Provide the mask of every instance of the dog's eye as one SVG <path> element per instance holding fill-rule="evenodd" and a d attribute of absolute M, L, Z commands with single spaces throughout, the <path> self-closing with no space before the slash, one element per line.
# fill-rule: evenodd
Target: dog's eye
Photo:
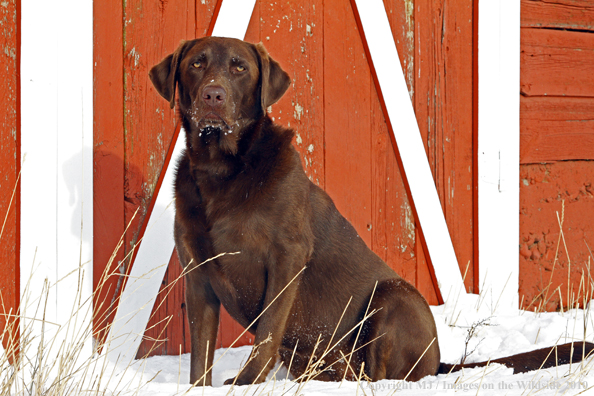
<path fill-rule="evenodd" d="M 239 65 L 235 67 L 235 70 L 238 72 L 242 72 L 246 71 L 246 68 L 243 66 Z"/>
<path fill-rule="evenodd" d="M 191 65 L 195 68 L 198 69 L 202 67 L 202 62 L 195 62 Z"/>

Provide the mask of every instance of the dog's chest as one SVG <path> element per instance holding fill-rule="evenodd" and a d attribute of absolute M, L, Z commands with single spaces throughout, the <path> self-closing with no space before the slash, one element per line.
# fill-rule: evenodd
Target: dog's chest
<path fill-rule="evenodd" d="M 268 262 L 266 248 L 266 236 L 262 233 L 245 226 L 228 227 L 225 221 L 220 224 L 215 223 L 210 233 L 215 254 L 230 253 L 219 257 L 217 261 L 216 273 L 211 278 L 211 285 L 223 305 L 233 317 L 246 327 L 261 311 L 266 291 Z"/>
<path fill-rule="evenodd" d="M 241 252 L 240 255 L 252 261 L 260 262 L 264 262 L 269 252 L 274 239 L 275 229 L 269 217 L 259 210 L 249 210 L 241 205 L 238 205 L 231 210 L 218 217 L 211 223 L 211 227 L 209 232 L 215 253 L 218 254 L 228 252 Z"/>

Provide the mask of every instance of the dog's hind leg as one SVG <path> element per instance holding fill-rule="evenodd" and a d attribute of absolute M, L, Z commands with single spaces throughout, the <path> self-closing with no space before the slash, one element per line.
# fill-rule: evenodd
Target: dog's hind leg
<path fill-rule="evenodd" d="M 403 280 L 396 278 L 378 283 L 370 308 L 370 312 L 375 312 L 365 325 L 365 332 L 364 342 L 371 342 L 365 349 L 365 370 L 368 376 L 374 381 L 385 379 L 406 379 L 410 381 L 416 381 L 428 375 L 435 375 L 440 365 L 440 357 L 435 324 L 427 302 L 415 288 Z"/>

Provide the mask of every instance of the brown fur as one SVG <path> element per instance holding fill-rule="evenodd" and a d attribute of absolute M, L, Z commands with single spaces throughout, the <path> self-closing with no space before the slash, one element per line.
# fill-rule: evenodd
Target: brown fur
<path fill-rule="evenodd" d="M 278 296 L 276 300 L 249 329 L 259 346 L 235 380 L 237 385 L 263 381 L 279 356 L 288 368 L 292 358 L 291 373 L 296 378 L 303 374 L 309 362 L 319 359 L 336 331 L 332 342 L 344 340 L 325 357 L 319 367 L 327 369 L 316 379 L 334 381 L 359 374 L 363 361 L 365 373 L 373 380 L 406 378 L 413 381 L 440 371 L 440 356 L 434 319 L 424 298 L 368 248 L 351 225 L 337 210 L 329 196 L 306 177 L 298 154 L 292 145 L 293 131 L 273 123 L 266 114 L 266 108 L 280 99 L 290 84 L 290 78 L 268 54 L 261 44 L 256 45 L 233 39 L 204 38 L 181 43 L 179 48 L 150 70 L 150 77 L 156 89 L 173 106 L 178 86 L 179 112 L 186 134 L 186 151 L 179 160 L 175 185 L 176 202 L 175 241 L 181 264 L 191 270 L 186 277 L 186 298 L 192 345 L 190 382 L 197 382 L 212 364 L 221 304 L 245 328 Z M 226 255 L 198 267 L 200 263 L 220 253 L 238 251 L 238 255 Z M 361 346 L 351 358 L 351 369 L 340 357 Z M 377 312 L 364 323 L 360 331 L 357 327 L 368 309 Z M 283 293 L 279 294 L 304 267 L 304 271 Z M 211 384 L 210 371 L 203 382 Z M 441 364 L 441 371 L 451 368 Z"/>

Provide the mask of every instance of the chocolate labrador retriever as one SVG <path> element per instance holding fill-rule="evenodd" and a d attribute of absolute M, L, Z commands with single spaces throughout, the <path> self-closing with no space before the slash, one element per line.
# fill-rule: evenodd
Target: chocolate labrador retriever
<path fill-rule="evenodd" d="M 191 332 L 191 383 L 209 385 L 221 303 L 233 318 L 255 335 L 256 347 L 240 373 L 226 383 L 247 384 L 263 381 L 279 357 L 296 379 L 302 376 L 309 367 L 316 367 L 315 379 L 331 381 L 355 378 L 363 373 L 373 380 L 406 378 L 413 381 L 451 369 L 450 365 L 441 364 L 436 327 L 427 302 L 415 288 L 404 280 L 368 248 L 351 225 L 338 211 L 329 196 L 306 177 L 298 154 L 292 145 L 293 131 L 273 123 L 267 115 L 267 108 L 279 100 L 291 84 L 290 76 L 270 57 L 262 44 L 252 44 L 234 39 L 210 37 L 183 42 L 176 51 L 150 70 L 150 79 L 159 93 L 174 107 L 176 86 L 178 91 L 179 112 L 186 135 L 186 149 L 179 160 L 175 184 L 176 203 L 175 240 L 180 261 L 186 269 L 186 299 Z M 517 371 L 538 368 L 548 355 L 547 349 L 496 361 L 515 367 Z M 582 359 L 582 349 L 576 345 L 575 356 L 571 345 L 561 346 L 544 364 L 549 365 Z M 219 257 L 202 265 L 208 259 L 225 252 L 240 252 Z M 594 345 L 584 344 L 587 354 Z"/>

